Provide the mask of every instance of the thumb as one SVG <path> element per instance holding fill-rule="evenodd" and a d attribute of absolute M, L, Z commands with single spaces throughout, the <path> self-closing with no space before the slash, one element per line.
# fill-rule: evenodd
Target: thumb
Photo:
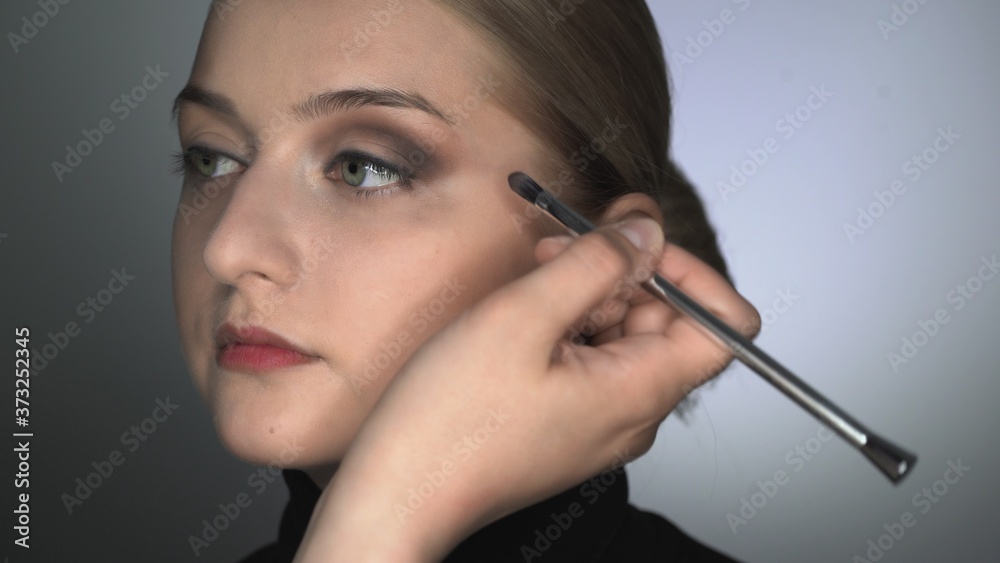
<path fill-rule="evenodd" d="M 650 277 L 665 243 L 661 226 L 651 218 L 640 217 L 605 226 L 574 240 L 557 256 L 535 270 L 499 290 L 487 300 L 498 299 L 493 305 L 505 310 L 504 317 L 509 318 L 517 324 L 517 331 L 511 331 L 510 337 L 521 341 L 522 345 L 548 353 L 570 326 L 589 310 L 598 306 L 607 299 L 624 283 L 638 284 Z M 563 239 L 548 242 L 554 245 L 566 244 Z M 547 244 L 544 238 L 540 245 Z"/>

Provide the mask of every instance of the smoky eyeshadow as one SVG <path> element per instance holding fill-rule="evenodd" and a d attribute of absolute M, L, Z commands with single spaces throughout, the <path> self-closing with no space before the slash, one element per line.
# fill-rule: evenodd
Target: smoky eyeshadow
<path fill-rule="evenodd" d="M 434 168 L 437 163 L 436 149 L 443 141 L 444 136 L 429 135 L 423 138 L 416 136 L 410 131 L 405 131 L 381 124 L 368 123 L 355 125 L 350 127 L 351 135 L 346 136 L 351 140 L 355 138 L 373 141 L 390 149 L 394 154 L 385 156 L 391 161 L 404 173 L 408 175 Z M 354 132 L 360 135 L 356 138 Z"/>

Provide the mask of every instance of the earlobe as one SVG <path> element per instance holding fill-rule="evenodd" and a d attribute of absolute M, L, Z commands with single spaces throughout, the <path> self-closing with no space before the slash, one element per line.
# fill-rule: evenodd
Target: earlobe
<path fill-rule="evenodd" d="M 646 193 L 632 192 L 621 196 L 614 201 L 601 216 L 598 222 L 598 226 L 614 223 L 619 221 L 644 215 L 653 219 L 663 227 L 664 223 L 662 211 L 654 199 Z"/>

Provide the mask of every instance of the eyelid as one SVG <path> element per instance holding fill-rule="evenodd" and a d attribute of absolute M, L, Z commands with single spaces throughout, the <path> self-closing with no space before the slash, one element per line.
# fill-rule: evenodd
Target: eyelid
<path fill-rule="evenodd" d="M 389 170 L 397 175 L 404 180 L 412 177 L 412 169 L 408 166 L 401 166 L 398 164 L 361 150 L 353 149 L 347 149 L 338 153 L 327 166 L 324 172 L 326 174 L 330 174 L 334 172 L 338 163 L 351 159 L 366 161 Z"/>
<path fill-rule="evenodd" d="M 219 156 L 227 158 L 236 162 L 245 168 L 249 166 L 242 158 L 234 155 L 226 151 L 213 148 L 200 144 L 193 144 L 181 150 L 185 153 L 197 153 L 210 156 Z"/>
<path fill-rule="evenodd" d="M 410 131 L 396 124 L 384 124 L 364 122 L 346 125 L 346 131 L 343 137 L 343 142 L 338 146 L 349 146 L 354 144 L 355 138 L 362 146 L 371 144 L 380 147 L 389 153 L 397 156 L 395 167 L 400 170 L 414 172 L 432 165 L 436 159 L 434 151 L 425 149 L 425 145 L 416 140 L 426 136 L 414 131 Z M 375 156 L 369 152 L 366 156 Z"/>

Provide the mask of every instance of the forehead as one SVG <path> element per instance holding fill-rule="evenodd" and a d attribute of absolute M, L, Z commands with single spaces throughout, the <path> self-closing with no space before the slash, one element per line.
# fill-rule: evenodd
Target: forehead
<path fill-rule="evenodd" d="M 484 61 L 484 44 L 464 22 L 432 0 L 286 0 L 281 2 L 216 0 L 208 16 L 192 75 L 192 82 L 232 97 L 246 113 L 274 111 L 274 104 L 288 105 L 318 91 L 364 86 L 384 86 L 418 92 L 439 107 L 455 104 L 474 92 L 490 69 Z"/>

